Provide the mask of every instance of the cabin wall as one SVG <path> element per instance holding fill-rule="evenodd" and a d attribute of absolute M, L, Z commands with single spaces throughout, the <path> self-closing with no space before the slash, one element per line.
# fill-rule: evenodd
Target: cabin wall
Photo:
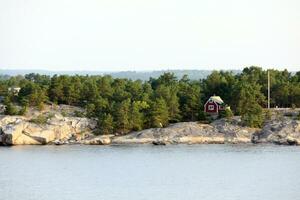
<path fill-rule="evenodd" d="M 205 105 L 205 112 L 210 113 L 218 113 L 218 104 L 217 104 L 214 102 L 207 102 Z"/>

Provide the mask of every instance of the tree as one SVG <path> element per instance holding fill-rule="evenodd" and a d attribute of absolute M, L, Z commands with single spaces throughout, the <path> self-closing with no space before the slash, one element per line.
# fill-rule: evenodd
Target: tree
<path fill-rule="evenodd" d="M 114 130 L 114 127 L 113 118 L 111 114 L 104 113 L 104 114 L 99 117 L 98 122 L 98 126 L 100 130 L 100 133 L 104 135 L 108 134 L 112 134 Z"/>
<path fill-rule="evenodd" d="M 119 102 L 123 101 L 127 99 L 131 98 L 131 94 L 130 93 L 126 91 L 126 84 L 127 80 L 125 79 L 114 79 L 114 83 L 113 81 L 112 86 L 114 90 L 112 98 L 114 101 Z"/>
<path fill-rule="evenodd" d="M 165 101 L 166 102 L 169 114 L 169 120 L 173 122 L 176 122 L 180 120 L 181 116 L 180 117 L 179 100 L 177 94 L 177 85 L 168 86 L 164 85 L 159 85 L 155 91 L 155 97 L 158 98 L 163 98 Z"/>
<path fill-rule="evenodd" d="M 102 96 L 100 97 L 106 98 L 108 99 L 112 97 L 113 93 L 114 92 L 112 87 L 111 85 L 113 81 L 112 77 L 107 75 L 106 76 L 100 77 L 98 81 L 97 79 L 97 83 L 99 94 Z"/>
<path fill-rule="evenodd" d="M 41 108 L 43 104 L 47 99 L 47 97 L 46 90 L 40 87 L 39 85 L 32 82 L 27 82 L 21 89 L 18 95 L 20 102 L 26 102 L 31 106 L 37 106 L 40 108 Z"/>
<path fill-rule="evenodd" d="M 17 110 L 16 106 L 13 105 L 10 99 L 11 98 L 6 97 L 4 101 L 5 110 L 5 114 L 8 115 L 16 115 L 18 114 L 18 110 Z"/>
<path fill-rule="evenodd" d="M 290 95 L 289 100 L 291 104 L 295 104 L 297 106 L 295 107 L 300 107 L 300 81 L 298 82 L 292 83 L 290 86 L 290 93 L 289 91 Z"/>
<path fill-rule="evenodd" d="M 163 98 L 159 98 L 155 100 L 155 101 L 151 106 L 151 125 L 154 127 L 162 127 L 167 125 L 169 120 L 169 114 L 166 102 L 165 101 Z"/>
<path fill-rule="evenodd" d="M 156 88 L 160 85 L 172 86 L 176 85 L 178 81 L 177 80 L 177 79 L 174 74 L 174 73 L 167 72 L 163 74 L 162 74 L 158 79 L 150 78 L 149 82 L 154 90 L 156 90 Z"/>
<path fill-rule="evenodd" d="M 111 111 L 109 107 L 110 106 L 108 100 L 105 98 L 100 97 L 94 101 L 93 104 L 95 106 L 94 109 L 94 116 L 98 116 L 102 114 L 103 113 L 109 113 Z"/>
<path fill-rule="evenodd" d="M 72 77 L 71 77 L 63 88 L 64 94 L 64 101 L 69 105 L 78 105 L 80 104 L 80 100 L 81 96 L 80 91 L 82 90 L 82 86 L 81 82 L 80 77 L 76 76 Z"/>
<path fill-rule="evenodd" d="M 165 126 L 169 123 L 183 121 L 206 120 L 203 110 L 203 104 L 210 96 L 215 94 L 221 97 L 225 103 L 231 106 L 233 112 L 225 111 L 221 116 L 230 118 L 233 113 L 241 115 L 244 124 L 250 126 L 257 127 L 261 126 L 264 119 L 262 113 L 262 107 L 266 107 L 266 99 L 268 88 L 267 71 L 259 67 L 252 66 L 243 69 L 242 73 L 236 74 L 226 71 L 214 71 L 203 80 L 191 80 L 185 74 L 179 81 L 173 73 L 166 72 L 157 78 L 152 78 L 148 81 L 136 81 L 123 78 L 113 78 L 108 75 L 102 76 L 60 75 L 48 76 L 36 74 L 28 74 L 24 76 L 0 76 L 0 101 L 5 96 L 6 114 L 23 114 L 31 106 L 35 106 L 41 109 L 48 100 L 54 103 L 80 106 L 86 109 L 87 117 L 98 119 L 101 132 L 106 134 L 115 131 L 121 133 L 126 133 L 133 130 L 140 130 L 146 128 Z M 286 70 L 269 70 L 271 77 L 271 106 L 291 107 L 300 107 L 300 72 L 291 73 Z M 21 87 L 19 94 L 9 92 L 9 87 Z M 20 105 L 22 109 L 17 109 Z"/>
<path fill-rule="evenodd" d="M 259 103 L 260 102 L 264 101 L 264 97 L 260 91 L 260 86 L 256 84 L 250 84 L 242 80 L 239 84 L 240 89 L 239 94 L 237 97 L 238 101 L 238 107 L 237 109 L 242 118 L 242 122 L 246 125 L 252 127 L 261 127 L 262 124 L 264 119 L 263 118 L 263 112 L 262 108 Z"/>
<path fill-rule="evenodd" d="M 126 85 L 126 91 L 130 94 L 132 101 L 139 101 L 137 100 L 141 99 L 142 93 L 143 91 L 142 82 L 139 80 L 135 81 L 128 81 Z"/>
<path fill-rule="evenodd" d="M 256 104 L 249 108 L 247 112 L 245 112 L 242 116 L 242 122 L 246 125 L 250 127 L 261 127 L 264 119 L 262 113 L 262 108 L 257 104 Z"/>
<path fill-rule="evenodd" d="M 215 95 L 221 96 L 224 101 L 229 105 L 233 104 L 232 100 L 234 99 L 233 90 L 234 92 L 233 87 L 235 84 L 237 79 L 236 78 L 233 74 L 232 72 L 217 71 L 213 71 L 207 78 L 208 79 L 203 80 L 203 89 L 204 97 L 203 101 L 206 101 L 210 96 Z"/>
<path fill-rule="evenodd" d="M 99 94 L 96 81 L 91 77 L 89 78 L 87 78 L 83 83 L 81 94 L 82 99 L 83 97 L 83 102 L 87 102 L 90 103 L 95 101 L 99 98 Z"/>
<path fill-rule="evenodd" d="M 130 109 L 130 99 L 127 99 L 123 101 L 115 104 L 114 113 L 113 111 L 114 115 L 113 116 L 115 120 L 115 127 L 118 132 L 122 134 L 129 132 L 131 130 L 130 123 L 129 115 Z"/>
<path fill-rule="evenodd" d="M 85 110 L 86 108 L 87 117 L 92 118 L 90 117 L 95 117 L 96 115 L 95 108 L 95 104 L 91 103 L 90 103 L 86 105 Z"/>
<path fill-rule="evenodd" d="M 35 73 L 29 73 L 31 74 L 27 74 L 25 75 L 25 79 L 26 79 L 37 84 L 41 86 L 45 86 L 46 87 L 50 85 L 50 76 L 37 74 Z"/>
<path fill-rule="evenodd" d="M 179 90 L 178 94 L 180 107 L 180 112 L 183 120 L 186 121 L 194 121 L 198 119 L 199 119 L 199 111 L 202 110 L 201 102 L 200 85 L 201 84 L 195 83 L 189 83 L 189 81 L 186 81 L 187 77 L 184 78 L 186 78 L 185 80 L 181 80 L 179 84 Z"/>
<path fill-rule="evenodd" d="M 1 80 L 0 83 L 0 96 L 7 96 L 8 90 L 7 81 L 5 81 Z"/>
<path fill-rule="evenodd" d="M 133 130 L 137 131 L 142 129 L 144 125 L 145 120 L 144 118 L 145 116 L 143 111 L 148 108 L 149 108 L 149 104 L 148 106 L 147 102 L 141 101 L 134 101 L 131 105 L 130 122 L 132 130 Z"/>
<path fill-rule="evenodd" d="M 55 75 L 51 78 L 51 81 L 49 89 L 49 96 L 51 101 L 58 103 L 63 103 L 63 101 L 62 97 L 64 96 L 63 87 L 64 83 L 63 85 L 62 80 L 61 82 L 63 76 L 59 76 Z"/>

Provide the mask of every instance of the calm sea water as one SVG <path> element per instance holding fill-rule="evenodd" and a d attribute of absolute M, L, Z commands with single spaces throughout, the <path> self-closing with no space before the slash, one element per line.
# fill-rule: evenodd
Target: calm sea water
<path fill-rule="evenodd" d="M 0 147 L 0 200 L 7 200 L 87 200 L 92 199 L 115 200 L 125 199 L 132 200 L 177 200 L 181 199 L 222 200 L 255 200 L 260 199 L 269 200 L 285 200 L 300 199 L 300 147 L 253 145 L 196 145 L 152 146 L 30 146 Z"/>

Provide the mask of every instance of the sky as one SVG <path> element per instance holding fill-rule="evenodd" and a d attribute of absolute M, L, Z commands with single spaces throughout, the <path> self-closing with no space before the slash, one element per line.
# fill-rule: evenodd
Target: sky
<path fill-rule="evenodd" d="M 244 67 L 253 65 L 265 68 L 272 68 L 294 70 L 300 70 L 300 0 L 294 0 L 133 0 L 0 0 L 0 69 L 35 69 L 58 70 L 87 70 L 114 71 L 137 70 L 188 69 L 240 69 Z"/>

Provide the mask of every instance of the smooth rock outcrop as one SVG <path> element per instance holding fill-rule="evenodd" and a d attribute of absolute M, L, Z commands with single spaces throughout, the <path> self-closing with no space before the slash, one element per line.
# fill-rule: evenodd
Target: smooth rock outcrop
<path fill-rule="evenodd" d="M 288 145 L 299 145 L 300 143 L 300 121 L 287 117 L 285 117 L 281 119 L 277 119 L 266 122 L 264 126 L 261 131 L 253 135 L 253 139 L 252 139 L 254 143 L 270 143 Z"/>
<path fill-rule="evenodd" d="M 210 124 L 201 124 L 197 122 L 184 122 L 180 123 L 172 124 L 165 128 L 154 128 L 131 133 L 127 135 L 121 136 L 117 136 L 111 139 L 113 144 L 142 144 L 146 143 L 159 144 L 175 144 L 184 143 L 189 144 L 212 143 L 216 144 L 231 143 L 251 143 L 252 135 L 259 130 L 257 129 L 239 126 L 240 118 L 236 117 L 229 121 L 225 119 L 217 120 Z"/>
<path fill-rule="evenodd" d="M 111 137 L 112 139 L 113 135 L 100 135 L 102 136 L 98 136 L 92 137 L 83 141 L 83 144 L 90 145 L 107 145 L 111 144 Z"/>
<path fill-rule="evenodd" d="M 74 117 L 64 117 L 60 114 L 56 114 L 42 123 L 34 123 L 29 118 L 17 116 L 0 116 L 0 144 L 5 145 L 15 145 L 30 144 L 34 145 L 41 144 L 54 144 L 58 145 L 71 144 L 101 145 L 118 144 L 152 144 L 156 145 L 179 144 L 220 144 L 229 143 L 233 144 L 240 143 L 268 143 L 288 145 L 300 145 L 300 121 L 289 117 L 278 118 L 265 122 L 263 129 L 258 129 L 240 126 L 240 117 L 235 117 L 231 120 L 221 119 L 215 121 L 210 124 L 204 124 L 197 122 L 183 122 L 170 125 L 164 128 L 153 128 L 135 132 L 120 136 L 106 135 L 95 136 L 93 132 L 97 127 L 97 122 L 93 119 Z"/>
<path fill-rule="evenodd" d="M 2 116 L 0 119 L 0 126 L 1 130 L 0 135 L 0 140 L 1 144 L 6 145 L 12 145 L 33 144 L 31 145 L 40 144 L 46 144 L 51 143 L 55 141 L 60 141 L 63 143 L 67 143 L 68 140 L 73 139 L 76 141 L 77 136 L 80 137 L 86 133 L 90 133 L 94 129 L 96 128 L 96 121 L 91 119 L 74 117 L 67 117 L 55 116 L 52 118 L 47 120 L 46 124 L 38 124 L 30 122 L 31 121 L 23 117 L 7 116 Z"/>

